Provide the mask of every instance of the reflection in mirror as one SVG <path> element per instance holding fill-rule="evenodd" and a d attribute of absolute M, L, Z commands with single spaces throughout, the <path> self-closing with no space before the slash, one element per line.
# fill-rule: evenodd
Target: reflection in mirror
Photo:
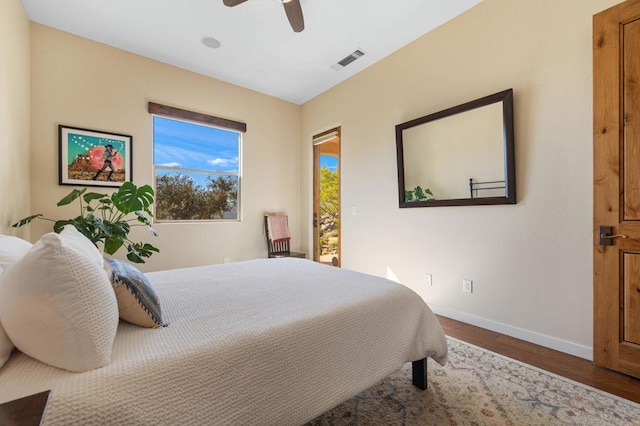
<path fill-rule="evenodd" d="M 401 207 L 422 207 L 435 206 L 515 203 L 515 169 L 513 155 L 513 113 L 512 90 L 502 92 L 401 124 L 396 126 L 398 163 L 399 201 Z"/>

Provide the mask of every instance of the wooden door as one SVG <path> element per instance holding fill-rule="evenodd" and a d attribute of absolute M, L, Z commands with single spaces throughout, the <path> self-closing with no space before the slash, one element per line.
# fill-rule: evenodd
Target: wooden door
<path fill-rule="evenodd" d="M 593 48 L 594 70 L 594 309 L 594 361 L 600 365 L 640 378 L 640 0 L 629 0 L 594 16 Z M 612 227 L 603 230 L 603 225 Z"/>

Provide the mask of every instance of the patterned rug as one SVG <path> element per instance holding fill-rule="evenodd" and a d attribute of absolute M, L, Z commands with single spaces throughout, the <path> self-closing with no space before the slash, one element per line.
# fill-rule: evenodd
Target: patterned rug
<path fill-rule="evenodd" d="M 429 359 L 428 366 L 428 389 L 422 392 L 411 384 L 411 363 L 406 364 L 402 370 L 390 376 L 375 386 L 310 422 L 306 426 L 371 425 L 583 425 L 640 425 L 640 405 L 506 357 L 448 337 L 449 347 L 449 361 L 444 368 Z"/>

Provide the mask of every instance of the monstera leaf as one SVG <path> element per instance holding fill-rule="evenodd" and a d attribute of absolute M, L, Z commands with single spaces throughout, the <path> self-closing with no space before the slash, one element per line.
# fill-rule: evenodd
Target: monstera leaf
<path fill-rule="evenodd" d="M 429 188 L 423 188 L 418 185 L 412 190 L 405 190 L 405 201 L 409 202 L 426 200 L 435 198 L 432 192 Z"/>
<path fill-rule="evenodd" d="M 112 195 L 93 192 L 86 193 L 86 188 L 73 190 L 58 202 L 56 206 L 66 206 L 78 200 L 81 214 L 76 217 L 69 219 L 56 220 L 47 218 L 40 214 L 31 215 L 15 223 L 12 227 L 20 227 L 28 224 L 35 219 L 40 219 L 54 222 L 53 227 L 54 231 L 59 233 L 67 225 L 72 225 L 97 246 L 101 244 L 105 253 L 111 255 L 123 247 L 127 248 L 127 257 L 130 261 L 144 264 L 144 260 L 160 250 L 148 243 L 141 242 L 137 243 L 129 240 L 128 236 L 132 226 L 146 226 L 153 236 L 158 236 L 157 232 L 153 229 L 150 217 L 152 217 L 151 209 L 154 199 L 154 190 L 148 185 L 138 187 L 130 182 L 126 182 Z"/>
<path fill-rule="evenodd" d="M 125 182 L 120 188 L 118 192 L 114 193 L 111 198 L 115 207 L 121 212 L 127 214 L 137 211 L 141 211 L 150 212 L 149 207 L 153 204 L 154 196 L 154 190 L 148 185 L 137 188 L 132 182 Z"/>

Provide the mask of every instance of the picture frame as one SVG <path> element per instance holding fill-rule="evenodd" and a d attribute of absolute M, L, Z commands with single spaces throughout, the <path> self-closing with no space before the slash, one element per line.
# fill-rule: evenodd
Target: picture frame
<path fill-rule="evenodd" d="M 59 139 L 59 185 L 97 186 L 108 187 L 120 187 L 124 182 L 132 181 L 132 136 L 103 131 L 80 128 L 63 125 L 58 125 Z"/>

